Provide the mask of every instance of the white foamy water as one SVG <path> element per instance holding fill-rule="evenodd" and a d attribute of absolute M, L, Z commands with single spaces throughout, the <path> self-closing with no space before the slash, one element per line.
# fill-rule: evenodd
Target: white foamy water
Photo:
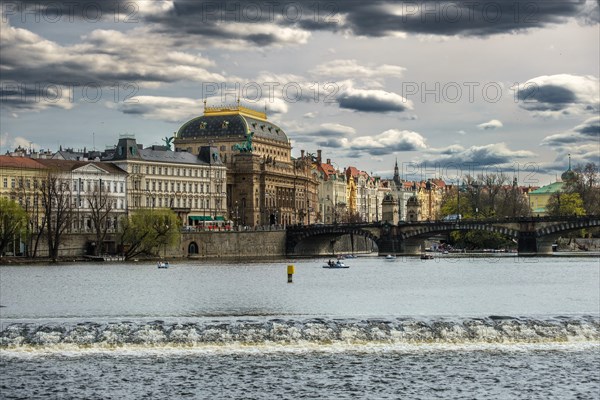
<path fill-rule="evenodd" d="M 541 398 L 545 399 L 592 398 L 600 389 L 597 370 L 600 366 L 600 268 L 597 259 L 589 258 L 482 258 L 422 260 L 408 258 L 390 262 L 370 257 L 347 260 L 348 270 L 321 269 L 323 260 L 297 260 L 293 285 L 287 283 L 287 260 L 271 263 L 175 264 L 168 270 L 158 270 L 154 264 L 101 264 L 0 267 L 0 393 L 6 398 L 278 398 L 372 398 Z"/>

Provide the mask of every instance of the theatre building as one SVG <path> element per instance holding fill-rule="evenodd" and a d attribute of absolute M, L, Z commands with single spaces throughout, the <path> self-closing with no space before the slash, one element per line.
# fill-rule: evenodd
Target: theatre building
<path fill-rule="evenodd" d="M 316 171 L 313 166 L 313 157 L 302 152 L 301 158 L 292 159 L 290 140 L 282 128 L 267 120 L 267 114 L 238 105 L 233 106 L 205 107 L 204 114 L 183 124 L 176 134 L 174 143 L 177 150 L 198 154 L 202 146 L 212 146 L 218 150 L 220 158 L 227 168 L 227 207 L 230 219 L 239 225 L 254 226 L 263 225 L 310 224 L 316 222 L 315 216 L 318 209 Z"/>

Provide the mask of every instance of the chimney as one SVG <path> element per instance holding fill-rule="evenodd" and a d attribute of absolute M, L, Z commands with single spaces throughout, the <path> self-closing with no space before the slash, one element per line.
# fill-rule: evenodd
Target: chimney
<path fill-rule="evenodd" d="M 320 164 L 322 163 L 322 151 L 323 150 L 319 149 L 317 151 L 317 163 Z"/>
<path fill-rule="evenodd" d="M 304 159 L 305 151 L 306 150 L 301 150 L 301 159 Z"/>

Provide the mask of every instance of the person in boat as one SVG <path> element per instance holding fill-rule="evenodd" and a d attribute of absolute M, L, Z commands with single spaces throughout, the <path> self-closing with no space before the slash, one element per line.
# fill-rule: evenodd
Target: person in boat
<path fill-rule="evenodd" d="M 334 262 L 330 259 L 329 258 L 328 265 L 329 266 L 333 266 L 334 264 Z"/>

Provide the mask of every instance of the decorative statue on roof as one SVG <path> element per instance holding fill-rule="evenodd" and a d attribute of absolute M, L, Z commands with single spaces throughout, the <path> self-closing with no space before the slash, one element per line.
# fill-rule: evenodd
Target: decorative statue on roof
<path fill-rule="evenodd" d="M 172 143 L 174 139 L 174 137 L 167 137 L 163 138 L 164 143 L 168 150 L 171 150 Z"/>
<path fill-rule="evenodd" d="M 254 133 L 255 132 L 249 132 L 246 136 L 246 141 L 240 145 L 241 144 L 234 144 L 233 146 L 233 150 L 236 150 L 242 152 L 252 152 L 253 150 L 252 144 L 252 140 Z"/>

